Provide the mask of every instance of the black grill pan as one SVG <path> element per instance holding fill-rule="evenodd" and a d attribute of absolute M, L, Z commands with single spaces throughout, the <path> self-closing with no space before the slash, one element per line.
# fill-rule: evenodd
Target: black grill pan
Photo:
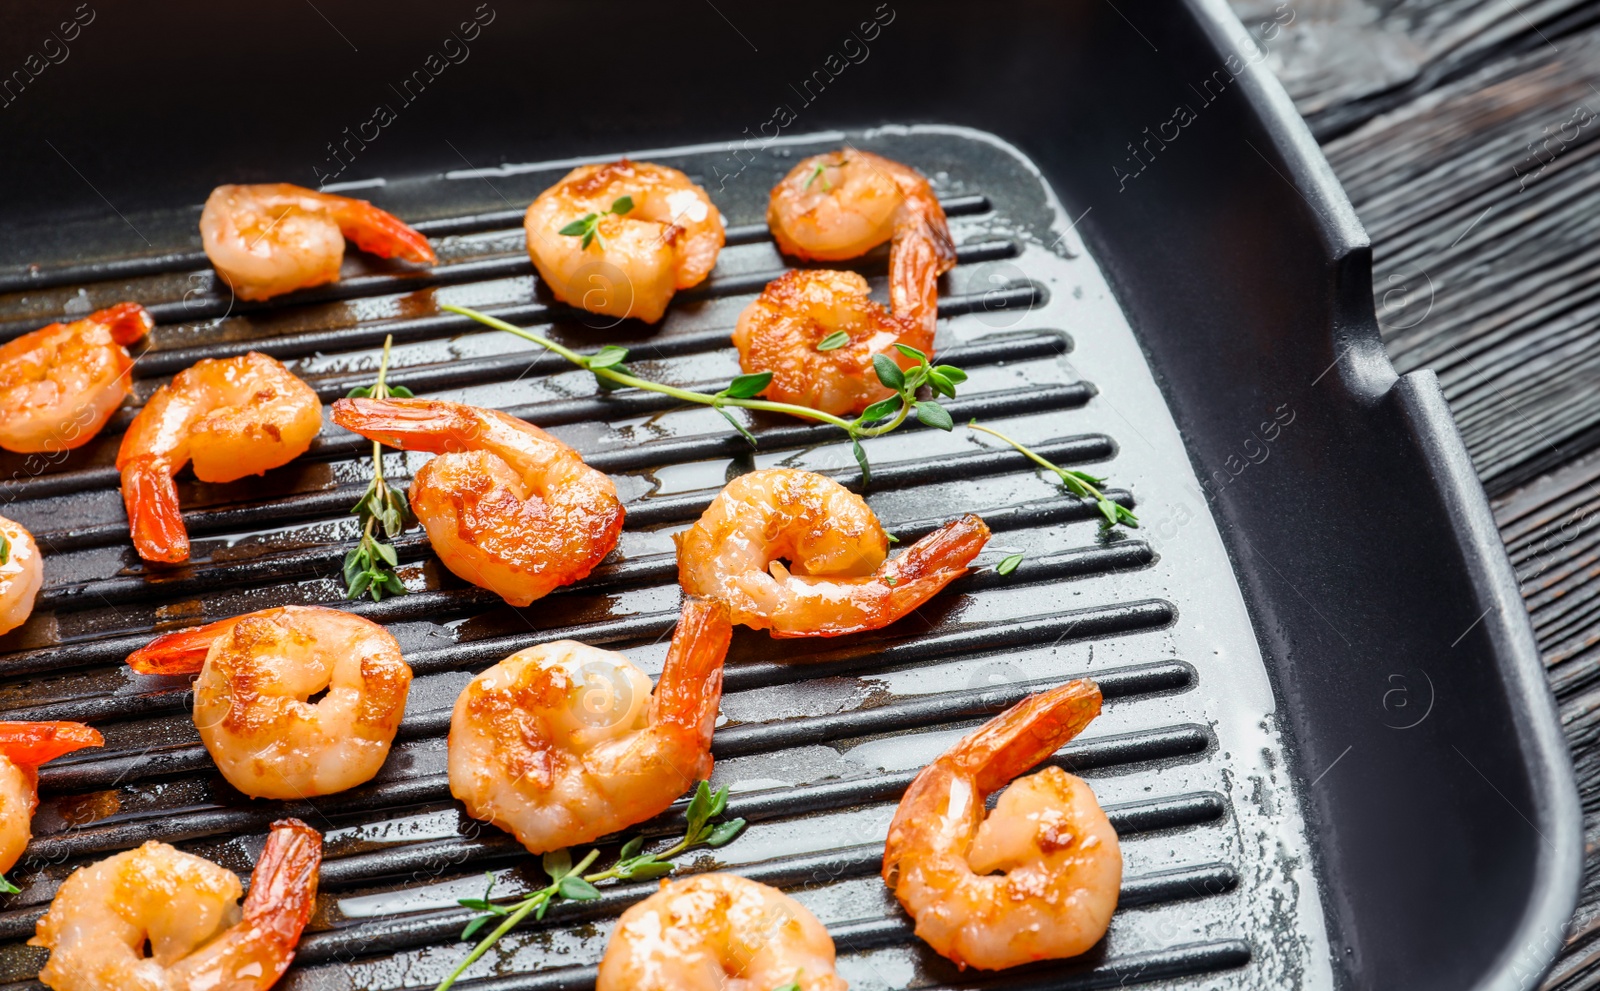
<path fill-rule="evenodd" d="M 42 954 L 21 945 L 60 881 L 75 867 L 152 838 L 173 842 L 246 872 L 272 818 L 293 812 L 328 833 L 323 895 L 285 988 L 430 988 L 465 954 L 457 898 L 541 884 L 535 862 L 506 836 L 459 814 L 444 779 L 444 735 L 453 698 L 471 675 L 523 646 L 565 636 L 625 651 L 648 671 L 660 666 L 677 599 L 670 539 L 730 476 L 774 463 L 810 468 L 860 487 L 854 460 L 828 429 L 760 417 L 754 453 L 715 414 L 625 392 L 599 396 L 587 374 L 439 309 L 447 301 L 484 308 L 584 349 L 624 343 L 652 378 L 720 384 L 738 369 L 727 336 L 741 307 L 784 267 L 762 224 L 767 189 L 800 156 L 848 143 L 913 164 L 932 178 L 951 218 L 961 261 L 942 286 L 940 349 L 973 375 L 951 413 L 996 424 L 1054 460 L 1104 473 L 1145 527 L 1113 534 L 1014 453 L 964 433 L 909 429 L 873 442 L 869 502 L 902 541 L 965 511 L 980 511 L 997 532 L 980 568 L 903 622 L 872 635 L 807 644 L 736 635 L 714 753 L 748 833 L 685 869 L 729 869 L 789 889 L 830 926 L 851 987 L 1531 987 L 1556 946 L 1579 879 L 1577 799 L 1521 604 L 1476 482 L 1431 374 L 1394 377 L 1375 331 L 1367 242 L 1317 150 L 1219 0 L 1163 4 L 762 4 L 371 5 L 95 6 L 65 60 L 30 78 L 0 113 L 0 336 L 132 297 L 159 315 L 133 404 L 196 359 L 259 349 L 284 359 L 328 400 L 370 380 L 384 336 L 396 339 L 393 379 L 425 395 L 498 406 L 548 427 L 616 478 L 629 518 L 619 549 L 589 580 L 518 611 L 451 577 L 414 534 L 399 543 L 408 596 L 349 607 L 391 627 L 418 674 L 398 744 L 379 778 L 363 788 L 302 803 L 248 802 L 222 782 L 197 742 L 182 682 L 131 675 L 121 660 L 154 633 L 285 602 L 339 602 L 338 561 L 356 533 L 348 508 L 369 477 L 364 443 L 330 425 L 307 456 L 259 480 L 218 486 L 180 479 L 194 559 L 182 569 L 149 569 L 129 548 L 112 464 L 125 413 L 96 441 L 64 458 L 0 457 L 0 497 L 47 549 L 46 587 L 31 623 L 0 641 L 0 715 L 94 721 L 108 745 L 49 764 L 19 894 L 0 913 L 0 986 L 28 987 Z M 1104 716 L 1055 759 L 1091 781 L 1125 841 L 1123 904 L 1104 943 L 1079 960 L 996 975 L 957 971 L 921 946 L 877 874 L 883 833 L 910 775 L 965 731 L 1030 692 L 1078 674 L 1098 678 L 1109 701 Z M 682 168 L 708 187 L 731 225 L 718 270 L 654 328 L 570 312 L 538 285 L 522 247 L 521 209 L 572 164 L 627 154 Z M 429 273 L 352 256 L 340 284 L 254 305 L 235 302 L 198 254 L 197 205 L 219 181 L 315 181 L 337 169 L 336 185 L 413 221 L 435 239 L 442 263 Z M 613 916 L 651 889 L 636 884 L 517 931 L 469 972 L 475 989 L 588 988 Z M 63 14 L 40 3 L 0 13 L 0 65 L 20 64 Z M 394 122 L 334 155 L 378 103 L 393 104 Z M 406 478 L 422 458 L 393 452 L 385 472 Z M 1010 577 L 986 567 L 1015 550 L 1028 556 Z M 855 266 L 883 290 L 882 254 Z M 666 838 L 679 811 L 641 828 Z"/>

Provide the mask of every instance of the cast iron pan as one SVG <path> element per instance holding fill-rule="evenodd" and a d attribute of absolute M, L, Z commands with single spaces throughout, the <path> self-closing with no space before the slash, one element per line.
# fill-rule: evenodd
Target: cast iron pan
<path fill-rule="evenodd" d="M 684 870 L 729 869 L 787 888 L 829 924 L 852 987 L 1097 987 L 1151 980 L 1192 987 L 1529 987 L 1554 951 L 1580 877 L 1578 803 L 1528 624 L 1482 496 L 1431 374 L 1394 377 L 1375 330 L 1366 239 L 1313 143 L 1222 2 L 1018 4 L 545 4 L 528 9 L 488 5 L 33 5 L 0 13 L 0 70 L 23 66 L 0 110 L 0 334 L 133 297 L 159 315 L 133 403 L 195 359 L 258 349 L 282 357 L 329 400 L 370 379 L 383 337 L 396 338 L 394 379 L 422 394 L 501 407 L 551 428 L 616 478 L 629 515 L 619 550 L 589 581 L 518 611 L 445 573 L 416 534 L 400 543 L 408 596 L 351 607 L 392 627 L 418 674 L 396 751 L 369 787 L 292 806 L 243 799 L 217 777 L 188 719 L 184 683 L 129 675 L 121 659 L 155 632 L 285 602 L 339 602 L 338 562 L 355 533 L 348 509 L 370 472 L 361 441 L 329 425 L 310 455 L 259 480 L 216 487 L 179 479 L 196 551 L 185 568 L 148 568 L 129 548 L 111 459 L 128 414 L 69 457 L 0 459 L 4 512 L 32 528 L 50 557 L 35 618 L 0 642 L 0 714 L 94 721 L 108 745 L 47 766 L 34 841 L 0 921 L 0 980 L 27 983 L 42 956 L 20 945 L 66 873 L 107 853 L 162 838 L 246 872 L 271 819 L 292 811 L 328 832 L 323 898 L 286 987 L 430 988 L 464 954 L 458 898 L 543 883 L 532 858 L 450 802 L 442 766 L 449 705 L 471 674 L 526 645 L 565 635 L 615 648 L 658 670 L 677 597 L 669 540 L 730 476 L 773 463 L 809 467 L 861 488 L 852 457 L 828 430 L 757 418 L 755 453 L 715 416 L 624 393 L 598 395 L 586 374 L 438 309 L 446 301 L 483 307 L 584 349 L 625 343 L 654 378 L 721 383 L 737 370 L 727 336 L 742 305 L 785 266 L 761 224 L 767 189 L 799 156 L 849 143 L 918 166 L 945 199 L 962 257 L 942 288 L 940 347 L 973 375 L 951 412 L 995 423 L 1061 463 L 1092 466 L 1145 521 L 1138 532 L 1112 533 L 1017 455 L 958 431 L 908 430 L 874 442 L 869 502 L 902 541 L 973 509 L 997 530 L 979 568 L 912 617 L 875 635 L 798 645 L 740 631 L 730 657 L 715 771 L 750 830 Z M 1082 673 L 1101 680 L 1107 713 L 1056 759 L 1089 779 L 1125 839 L 1123 905 L 1106 940 L 1080 960 L 993 976 L 957 971 L 921 946 L 876 874 L 883 830 L 910 775 L 966 730 L 1029 692 Z M 572 313 L 537 283 L 522 247 L 521 209 L 573 163 L 628 154 L 683 168 L 707 187 L 730 221 L 730 243 L 708 285 L 682 296 L 656 328 Z M 418 223 L 442 255 L 430 273 L 353 255 L 338 285 L 252 305 L 234 301 L 198 254 L 198 205 L 218 182 L 328 182 Z M 649 890 L 636 884 L 517 932 L 469 974 L 495 988 L 587 987 L 614 914 Z M 1028 556 L 1009 577 L 991 566 L 1015 550 Z M 396 453 L 388 471 L 403 478 L 422 461 Z M 881 293 L 882 256 L 858 264 Z M 672 814 L 642 829 L 672 833 Z"/>

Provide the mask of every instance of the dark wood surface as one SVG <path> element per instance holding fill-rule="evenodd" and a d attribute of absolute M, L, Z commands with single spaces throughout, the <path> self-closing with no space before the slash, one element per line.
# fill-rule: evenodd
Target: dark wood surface
<path fill-rule="evenodd" d="M 1372 238 L 1376 305 L 1390 355 L 1399 372 L 1425 367 L 1436 370 L 1491 502 L 1538 637 L 1578 773 L 1587 829 L 1584 891 L 1561 957 L 1542 986 L 1550 991 L 1600 988 L 1600 236 L 1600 2 L 1516 0 L 1406 0 L 1402 2 L 1233 0 L 1235 10 L 1270 54 L 1271 64 L 1316 134 Z"/>

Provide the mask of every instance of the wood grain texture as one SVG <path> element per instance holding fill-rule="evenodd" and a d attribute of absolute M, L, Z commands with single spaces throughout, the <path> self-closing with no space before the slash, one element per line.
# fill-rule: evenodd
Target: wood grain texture
<path fill-rule="evenodd" d="M 1586 875 L 1581 901 L 1543 991 L 1600 990 L 1600 2 L 1437 0 L 1292 2 L 1234 0 L 1235 11 L 1271 54 L 1270 62 L 1318 137 L 1374 242 L 1374 296 L 1385 341 L 1398 371 L 1429 367 L 1437 372 L 1494 510 L 1537 635 L 1577 770 L 1586 823 Z"/>

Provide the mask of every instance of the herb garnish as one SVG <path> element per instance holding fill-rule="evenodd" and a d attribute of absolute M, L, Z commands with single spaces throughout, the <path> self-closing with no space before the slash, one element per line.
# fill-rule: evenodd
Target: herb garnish
<path fill-rule="evenodd" d="M 13 894 L 20 893 L 21 889 L 15 885 L 0 873 L 0 894 Z"/>
<path fill-rule="evenodd" d="M 1020 553 L 1016 553 L 1008 556 L 1001 560 L 995 569 L 998 574 L 1003 576 L 1008 575 L 1014 571 L 1024 559 L 1024 554 Z"/>
<path fill-rule="evenodd" d="M 351 511 L 359 516 L 363 529 L 360 544 L 345 555 L 343 572 L 347 585 L 347 599 L 357 599 L 369 593 L 375 601 L 381 601 L 384 594 L 396 595 L 405 594 L 405 586 L 392 569 L 399 564 L 395 547 L 378 539 L 378 528 L 391 541 L 404 530 L 409 521 L 410 511 L 404 490 L 386 483 L 383 472 L 381 442 L 373 441 L 372 455 L 374 478 Z M 407 387 L 387 384 L 386 378 L 393 335 L 386 337 L 377 378 L 372 386 L 352 389 L 348 398 L 413 398 L 413 393 Z"/>
<path fill-rule="evenodd" d="M 846 331 L 836 331 L 820 340 L 815 347 L 818 352 L 826 352 L 838 349 L 849 343 L 850 337 Z"/>
<path fill-rule="evenodd" d="M 924 351 L 902 344 L 893 345 L 903 354 L 918 363 L 906 371 L 884 353 L 873 356 L 874 372 L 880 383 L 895 394 L 868 407 L 857 418 L 849 419 L 804 406 L 756 398 L 771 382 L 772 372 L 740 374 L 725 388 L 713 394 L 683 389 L 643 379 L 628 372 L 623 364 L 628 350 L 608 344 L 593 355 L 584 355 L 530 331 L 466 307 L 444 304 L 441 309 L 463 315 L 483 324 L 529 340 L 594 373 L 602 388 L 633 387 L 661 393 L 687 402 L 711 406 L 724 416 L 739 434 L 756 447 L 756 438 L 725 409 L 730 406 L 790 414 L 824 422 L 844 430 L 851 440 L 853 454 L 863 473 L 863 485 L 870 484 L 870 467 L 860 441 L 886 434 L 900 427 L 912 415 L 926 425 L 949 431 L 954 427 L 951 416 L 935 399 L 917 399 L 917 391 L 927 385 L 936 396 L 955 397 L 956 387 L 968 378 L 963 370 L 947 365 L 932 365 Z"/>
<path fill-rule="evenodd" d="M 998 431 L 978 424 L 975 419 L 969 422 L 968 427 L 994 436 L 1005 442 L 1037 464 L 1056 474 L 1064 486 L 1073 494 L 1081 498 L 1093 499 L 1106 520 L 1106 526 L 1124 525 L 1137 528 L 1139 520 L 1131 511 L 1107 498 L 1097 487 L 1104 484 L 1104 479 L 1079 471 L 1064 469 L 1045 459 L 1017 441 Z"/>
<path fill-rule="evenodd" d="M 585 355 L 498 318 L 462 306 L 443 304 L 440 308 L 531 341 L 592 372 L 603 390 L 624 387 L 640 388 L 716 409 L 754 447 L 757 439 L 726 410 L 730 406 L 795 415 L 826 423 L 845 431 L 850 440 L 852 452 L 862 472 L 862 486 L 871 484 L 870 466 L 860 440 L 881 436 L 899 428 L 913 413 L 922 424 L 949 432 L 955 426 L 949 413 L 936 399 L 940 396 L 954 398 L 958 387 L 969 378 L 961 368 L 943 364 L 932 364 L 926 352 L 898 342 L 893 347 L 916 364 L 905 370 L 885 353 L 873 355 L 873 370 L 880 383 L 895 394 L 869 406 L 852 420 L 809 407 L 757 398 L 772 381 L 772 372 L 745 373 L 734 378 L 727 387 L 715 393 L 703 393 L 638 378 L 626 370 L 627 349 L 608 344 L 592 355 Z M 1056 473 L 1068 490 L 1079 497 L 1093 499 L 1110 525 L 1138 526 L 1136 515 L 1105 497 L 1098 488 L 1105 480 L 1080 471 L 1060 468 L 1003 434 L 973 422 L 968 427 L 997 436 L 1040 465 Z M 926 386 L 934 398 L 919 399 L 917 393 Z"/>
<path fill-rule="evenodd" d="M 595 884 L 607 880 L 649 880 L 667 875 L 675 868 L 670 859 L 698 846 L 721 847 L 735 838 L 745 825 L 745 820 L 737 818 L 718 823 L 711 822 L 725 810 L 728 796 L 727 786 L 712 792 L 707 782 L 701 780 L 686 810 L 687 826 L 683 839 L 660 853 L 642 853 L 643 837 L 632 838 L 620 849 L 617 862 L 606 870 L 585 875 L 584 871 L 599 857 L 599 849 L 592 850 L 574 865 L 566 848 L 544 854 L 541 865 L 552 883 L 511 904 L 499 905 L 492 902 L 493 875 L 488 873 L 489 887 L 482 898 L 458 900 L 462 906 L 485 913 L 472 919 L 462 932 L 462 939 L 469 939 L 495 918 L 502 920 L 434 990 L 447 991 L 473 963 L 530 914 L 541 921 L 551 903 L 560 897 L 582 902 L 602 897 Z"/>
<path fill-rule="evenodd" d="M 604 216 L 613 214 L 620 216 L 625 215 L 633 209 L 634 204 L 631 196 L 625 195 L 616 199 L 608 210 L 600 213 L 590 212 L 559 229 L 559 234 L 567 236 L 581 236 L 581 248 L 586 250 L 592 241 L 599 240 L 603 250 L 605 241 L 599 237 L 598 224 Z"/>
<path fill-rule="evenodd" d="M 8 564 L 11 551 L 11 544 L 9 539 L 2 529 L 0 532 L 0 565 Z M 0 881 L 4 881 L 1 877 Z"/>

